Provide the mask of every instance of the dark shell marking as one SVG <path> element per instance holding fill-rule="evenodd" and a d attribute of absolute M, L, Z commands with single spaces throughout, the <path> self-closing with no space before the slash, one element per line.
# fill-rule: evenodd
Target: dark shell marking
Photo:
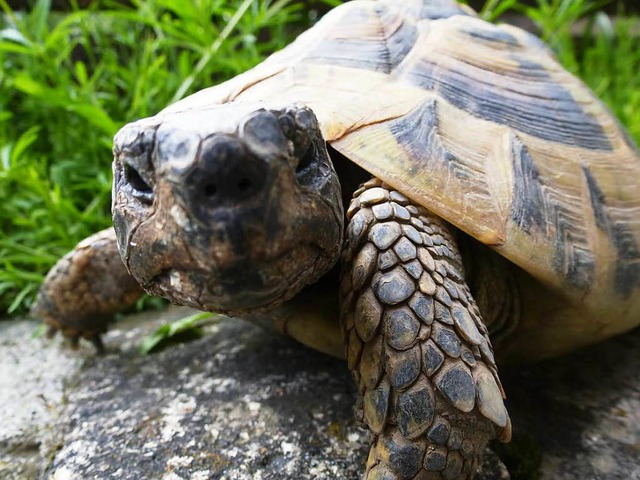
<path fill-rule="evenodd" d="M 615 289 L 627 298 L 640 284 L 640 249 L 633 234 L 623 221 L 614 221 L 615 210 L 606 205 L 606 198 L 600 189 L 594 176 L 587 168 L 583 167 L 583 172 L 587 185 L 591 204 L 597 227 L 607 234 L 618 253 L 617 258 L 615 276 Z"/>
<path fill-rule="evenodd" d="M 460 60 L 459 65 L 444 69 L 434 63 L 424 59 L 419 60 L 409 69 L 400 73 L 422 88 L 436 92 L 449 102 L 459 108 L 483 119 L 506 125 L 516 130 L 550 141 L 566 144 L 574 144 L 579 147 L 611 150 L 611 145 L 600 124 L 583 110 L 568 91 L 559 84 L 553 82 L 543 66 L 517 57 L 513 59 L 520 64 L 517 73 L 518 83 L 514 82 L 511 88 L 518 87 L 518 91 L 504 89 L 494 70 L 494 63 L 471 65 Z M 556 110 L 562 110 L 563 116 L 558 118 Z M 567 117 L 573 120 L 567 122 Z"/>
<path fill-rule="evenodd" d="M 300 61 L 378 71 L 409 81 L 426 90 L 433 91 L 453 105 L 480 118 L 505 125 L 548 141 L 575 145 L 585 148 L 612 149 L 600 123 L 583 110 L 572 94 L 551 76 L 545 65 L 532 61 L 530 48 L 542 50 L 548 56 L 548 51 L 532 36 L 523 43 L 503 28 L 470 17 L 462 28 L 450 27 L 461 45 L 481 42 L 485 48 L 475 50 L 476 56 L 468 57 L 464 49 L 446 52 L 448 60 L 446 64 L 430 60 L 420 46 L 430 44 L 430 20 L 446 19 L 465 14 L 464 10 L 450 2 L 445 5 L 423 5 L 418 11 L 387 4 L 372 3 L 349 8 L 341 17 L 336 19 L 330 31 L 301 57 Z M 515 66 L 501 65 L 502 71 L 497 71 L 495 59 L 506 56 Z M 423 22 L 418 26 L 402 16 L 408 13 Z M 506 88 L 505 78 L 516 78 Z M 432 53 L 438 58 L 443 52 L 436 50 Z M 503 54 L 505 46 L 509 48 L 507 55 Z"/>

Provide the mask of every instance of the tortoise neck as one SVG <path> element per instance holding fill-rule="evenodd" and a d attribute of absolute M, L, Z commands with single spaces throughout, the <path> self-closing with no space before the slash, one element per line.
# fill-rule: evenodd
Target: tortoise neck
<path fill-rule="evenodd" d="M 461 233 L 458 238 L 459 247 L 461 251 L 465 270 L 466 280 L 475 299 L 481 314 L 489 330 L 494 345 L 499 344 L 514 331 L 519 323 L 521 315 L 521 308 L 520 295 L 513 271 L 513 265 L 503 257 L 483 244 L 465 234 Z"/>

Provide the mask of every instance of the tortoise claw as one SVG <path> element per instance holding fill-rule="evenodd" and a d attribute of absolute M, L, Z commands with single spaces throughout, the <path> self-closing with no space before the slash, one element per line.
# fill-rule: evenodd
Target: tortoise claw
<path fill-rule="evenodd" d="M 94 346 L 98 354 L 103 354 L 107 351 L 102 340 L 101 333 L 91 332 L 81 332 L 74 330 L 69 331 L 47 323 L 47 327 L 45 335 L 48 340 L 52 340 L 59 331 L 67 342 L 70 348 L 74 350 L 79 349 L 80 341 L 83 338 L 91 342 Z"/>
<path fill-rule="evenodd" d="M 50 325 L 48 325 L 47 328 L 46 334 L 45 334 L 47 339 L 51 339 L 56 335 L 57 331 L 57 330 L 54 326 Z"/>
<path fill-rule="evenodd" d="M 91 343 L 93 344 L 96 349 L 97 353 L 101 355 L 105 354 L 106 350 L 100 334 L 96 334 L 90 338 Z"/>

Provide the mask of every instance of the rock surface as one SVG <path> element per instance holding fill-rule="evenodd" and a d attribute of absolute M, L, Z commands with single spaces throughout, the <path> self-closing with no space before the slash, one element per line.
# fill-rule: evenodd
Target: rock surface
<path fill-rule="evenodd" d="M 59 438 L 54 426 L 58 421 L 65 407 L 65 382 L 75 374 L 81 366 L 83 360 L 56 347 L 46 345 L 42 339 L 32 338 L 38 326 L 35 322 L 25 321 L 0 323 L 0 479 L 22 479 L 35 478 L 45 467 Z"/>
<path fill-rule="evenodd" d="M 526 369 L 503 369 L 503 378 L 509 397 L 507 406 L 514 421 L 515 443 L 518 448 L 525 446 L 540 450 L 542 478 L 558 480 L 596 479 L 617 480 L 640 480 L 640 328 L 574 354 L 542 363 Z M 537 452 L 529 452 L 529 457 L 535 456 Z"/>
<path fill-rule="evenodd" d="M 99 358 L 87 344 L 74 353 L 63 348 L 60 342 L 31 337 L 38 324 L 29 321 L 0 323 L 0 478 L 118 479 L 357 479 L 367 454 L 366 436 L 353 422 L 352 408 L 356 393 L 343 363 L 244 322 L 225 320 L 211 327 L 203 338 L 142 357 L 137 351 L 140 339 L 166 320 L 185 316 L 189 310 L 173 308 L 164 313 L 149 312 L 117 324 L 105 340 L 109 353 Z M 514 478 L 535 478 L 539 471 L 544 479 L 640 479 L 640 330 L 588 350 L 527 369 L 503 370 L 516 436 L 514 445 L 506 449 L 496 446 Z M 490 454 L 478 479 L 493 480 L 508 478 L 503 465 Z"/>

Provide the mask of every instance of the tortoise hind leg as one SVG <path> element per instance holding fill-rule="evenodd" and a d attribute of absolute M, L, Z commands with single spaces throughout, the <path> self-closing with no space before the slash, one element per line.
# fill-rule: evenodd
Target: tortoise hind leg
<path fill-rule="evenodd" d="M 359 389 L 359 415 L 371 432 L 372 444 L 367 464 L 366 479 L 472 479 L 488 441 L 497 436 L 506 442 L 510 436 L 510 424 L 487 332 L 464 279 L 461 261 L 450 227 L 442 221 L 375 178 L 357 191 L 349 209 L 341 290 L 342 300 L 341 316 L 347 344 L 348 363 Z"/>
<path fill-rule="evenodd" d="M 42 318 L 49 327 L 48 335 L 53 336 L 58 329 L 65 337 L 69 338 L 73 347 L 77 346 L 80 338 L 89 339 L 100 352 L 103 348 L 100 335 L 106 332 L 108 323 L 116 313 L 134 304 L 144 291 L 128 273 L 120 257 L 113 228 L 108 228 L 89 237 L 81 242 L 70 252 L 60 259 L 48 273 L 31 310 L 33 316 Z"/>

